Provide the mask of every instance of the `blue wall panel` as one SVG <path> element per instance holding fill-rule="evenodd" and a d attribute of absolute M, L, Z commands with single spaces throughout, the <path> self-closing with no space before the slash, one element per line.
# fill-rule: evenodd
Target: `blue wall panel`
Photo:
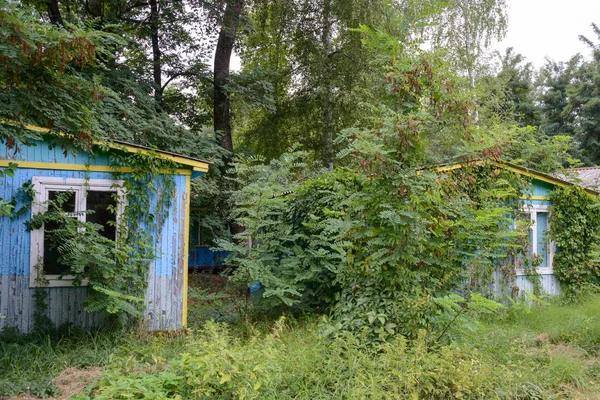
<path fill-rule="evenodd" d="M 147 314 L 150 330 L 156 330 L 168 329 L 172 327 L 180 327 L 182 323 L 183 301 L 184 263 L 185 258 L 184 245 L 185 247 L 184 232 L 187 196 L 186 189 L 186 177 L 178 174 L 175 178 L 175 194 L 167 218 L 160 232 L 154 231 L 156 250 L 160 257 L 151 264 L 149 276 L 148 289 L 146 296 L 147 306 Z M 153 207 L 157 203 L 158 195 L 153 195 Z M 158 184 L 160 194 L 162 185 Z"/>
<path fill-rule="evenodd" d="M 7 149 L 5 145 L 0 146 L 0 159 L 7 160 L 18 161 L 41 162 L 51 163 L 74 164 L 85 165 L 86 163 L 90 165 L 95 165 L 110 166 L 109 154 L 100 150 L 95 148 L 92 153 L 88 153 L 81 151 L 77 151 L 74 153 L 68 152 L 65 156 L 64 150 L 59 147 L 49 148 L 48 145 L 41 141 L 33 141 L 32 146 L 27 146 L 20 144 L 18 147 L 19 151 L 15 153 L 15 149 Z"/>
<path fill-rule="evenodd" d="M 546 274 L 544 275 L 540 275 L 540 279 L 542 294 L 549 295 L 556 295 L 560 293 L 560 284 L 555 276 Z M 527 290 L 533 294 L 534 290 L 533 284 L 527 276 L 518 276 L 516 279 L 516 285 L 518 286 L 521 296 L 525 296 Z"/>
<path fill-rule="evenodd" d="M 555 187 L 555 186 L 549 183 L 534 179 L 532 183 L 533 183 L 533 190 L 532 194 L 535 196 L 549 196 L 551 192 Z"/>
<path fill-rule="evenodd" d="M 172 196 L 172 204 L 160 231 L 155 228 L 153 234 L 158 257 L 150 266 L 146 296 L 146 316 L 149 329 L 154 330 L 176 329 L 182 327 L 184 267 L 184 234 L 187 199 L 185 175 L 175 175 L 175 193 L 163 193 L 161 179 L 154 180 L 158 192 L 151 195 L 152 205 L 156 206 L 159 196 Z M 0 314 L 7 317 L 0 320 L 0 328 L 14 326 L 26 332 L 33 328 L 33 295 L 34 289 L 29 287 L 30 261 L 30 234 L 26 230 L 24 222 L 30 218 L 30 211 L 15 220 L 6 217 L 0 217 Z M 71 323 L 78 326 L 91 327 L 99 324 L 102 320 L 102 316 L 85 312 L 83 308 L 83 302 L 87 294 L 87 288 L 60 287 L 43 289 L 48 293 L 48 307 L 47 314 L 56 324 Z M 65 164 L 70 163 L 97 165 L 109 165 L 109 158 L 105 153 L 96 158 L 90 158 L 86 153 L 64 156 L 61 149 L 49 149 L 41 142 L 37 147 L 21 146 L 21 151 L 15 155 L 4 146 L 0 146 L 0 159 L 10 159 L 18 161 L 40 161 Z M 25 183 L 35 176 L 61 177 L 66 178 L 113 179 L 109 172 L 94 172 L 44 169 L 18 168 L 14 176 L 0 178 L 0 199 L 11 199 Z M 23 204 L 18 203 L 17 209 Z"/>
<path fill-rule="evenodd" d="M 219 267 L 224 266 L 224 260 L 230 254 L 226 251 L 212 251 L 209 247 L 206 246 L 196 247 L 190 249 L 189 254 L 189 267 Z"/>

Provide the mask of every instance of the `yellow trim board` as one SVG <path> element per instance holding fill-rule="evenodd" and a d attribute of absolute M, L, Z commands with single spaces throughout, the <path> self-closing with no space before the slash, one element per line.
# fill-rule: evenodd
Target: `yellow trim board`
<path fill-rule="evenodd" d="M 182 327 L 187 328 L 188 300 L 188 291 L 189 247 L 190 209 L 191 187 L 191 177 L 186 175 L 186 197 L 184 231 L 184 269 L 183 273 L 184 275 L 183 284 L 182 322 Z"/>
<path fill-rule="evenodd" d="M 39 162 L 4 160 L 0 160 L 0 167 L 7 167 L 11 164 L 16 164 L 17 168 L 60 170 L 82 171 L 99 172 L 115 172 L 130 173 L 134 171 L 131 167 L 121 167 L 101 166 L 93 165 L 73 164 L 59 163 Z M 188 169 L 178 169 L 174 170 L 177 175 L 191 176 L 192 171 Z M 173 171 L 165 170 L 160 173 L 170 174 Z"/>
<path fill-rule="evenodd" d="M 115 142 L 108 140 L 94 140 L 94 144 L 98 146 L 104 146 L 112 149 L 124 151 L 132 153 L 139 153 L 147 155 L 154 155 L 163 159 L 172 161 L 182 165 L 191 166 L 195 172 L 208 172 L 210 164 L 204 161 L 196 160 L 183 156 L 169 153 L 159 150 L 150 149 L 129 144 Z M 28 124 L 24 124 L 24 128 L 35 132 L 46 133 L 50 132 L 49 128 L 40 127 Z M 15 125 L 19 125 L 21 124 L 4 120 L 0 120 L 0 122 Z"/>
<path fill-rule="evenodd" d="M 459 163 L 451 165 L 446 165 L 438 167 L 437 170 L 439 172 L 445 172 L 454 170 L 462 168 L 469 165 L 483 165 L 483 161 L 472 161 L 474 162 L 463 163 Z"/>
<path fill-rule="evenodd" d="M 556 178 L 556 179 L 549 176 L 534 172 L 527 169 L 514 166 L 509 164 L 492 161 L 491 163 L 499 167 L 504 168 L 510 171 L 542 181 L 558 186 L 565 187 L 573 184 L 561 180 Z"/>
<path fill-rule="evenodd" d="M 203 172 L 208 172 L 210 164 L 193 160 L 180 156 L 165 153 L 158 150 L 140 148 L 132 145 L 125 144 L 106 141 L 94 141 L 94 144 L 101 146 L 106 146 L 112 149 L 125 151 L 132 153 L 139 153 L 147 155 L 153 153 L 157 156 L 163 159 L 168 160 L 184 165 L 192 166 L 194 171 Z"/>
<path fill-rule="evenodd" d="M 542 200 L 547 201 L 551 200 L 549 196 L 536 196 L 532 195 L 532 196 L 523 197 L 519 200 Z"/>
<path fill-rule="evenodd" d="M 437 172 L 444 172 L 459 169 L 471 165 L 482 165 L 486 163 L 489 163 L 500 168 L 503 168 L 512 172 L 557 186 L 564 187 L 576 184 L 559 179 L 543 173 L 532 170 L 528 168 L 522 167 L 503 161 L 495 161 L 473 160 L 473 161 L 448 165 L 444 165 L 437 167 Z M 588 195 L 595 197 L 599 195 L 599 193 L 584 187 L 584 189 Z"/>

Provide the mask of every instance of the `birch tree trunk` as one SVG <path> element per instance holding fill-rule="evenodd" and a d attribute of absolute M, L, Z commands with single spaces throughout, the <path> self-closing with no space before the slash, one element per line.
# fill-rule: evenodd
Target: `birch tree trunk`
<path fill-rule="evenodd" d="M 323 7 L 323 27 L 321 41 L 322 41 L 323 51 L 322 91 L 322 132 L 321 136 L 322 154 L 322 161 L 325 168 L 333 169 L 333 98 L 331 80 L 331 66 L 330 57 L 332 52 L 331 11 L 331 0 L 324 0 Z"/>

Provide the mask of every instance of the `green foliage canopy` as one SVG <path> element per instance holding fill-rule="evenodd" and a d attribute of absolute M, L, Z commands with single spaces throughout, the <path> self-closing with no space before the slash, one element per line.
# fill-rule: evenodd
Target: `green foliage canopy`
<path fill-rule="evenodd" d="M 515 245 L 520 233 L 512 230 L 511 209 L 503 202 L 519 197 L 519 178 L 487 166 L 474 165 L 458 172 L 446 173 L 421 166 L 437 162 L 463 149 L 468 156 L 478 151 L 493 157 L 494 150 L 467 145 L 473 137 L 468 97 L 454 81 L 450 72 L 435 56 L 410 48 L 400 48 L 393 38 L 383 32 L 362 28 L 367 42 L 387 56 L 377 60 L 386 72 L 387 92 L 375 109 L 372 127 L 345 130 L 339 135 L 343 149 L 338 155 L 341 167 L 314 177 L 303 153 L 291 151 L 265 165 L 257 158 L 239 160 L 237 168 L 241 189 L 234 193 L 236 220 L 247 229 L 236 236 L 238 242 L 222 243 L 222 247 L 232 252 L 231 261 L 239 266 L 236 275 L 243 280 L 260 280 L 264 288 L 264 297 L 287 305 L 319 306 L 330 310 L 337 328 L 365 332 L 369 337 L 382 339 L 398 333 L 409 336 L 424 328 L 436 329 L 437 314 L 440 310 L 435 300 L 448 294 L 467 280 L 466 293 L 480 285 L 485 287 L 497 263 L 506 257 L 507 249 Z M 454 143 L 454 152 L 443 149 L 446 143 Z"/>

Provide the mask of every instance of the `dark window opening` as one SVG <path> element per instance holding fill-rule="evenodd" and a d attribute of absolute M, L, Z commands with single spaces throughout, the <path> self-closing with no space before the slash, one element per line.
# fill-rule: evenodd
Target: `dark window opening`
<path fill-rule="evenodd" d="M 94 211 L 86 215 L 87 222 L 94 223 L 102 226 L 104 228 L 99 231 L 99 234 L 111 240 L 116 241 L 116 215 L 115 215 L 117 204 L 114 192 L 104 191 L 87 191 L 87 211 Z"/>
<path fill-rule="evenodd" d="M 117 236 L 116 221 L 116 216 L 117 202 L 114 191 L 101 191 L 89 190 L 85 199 L 86 207 L 86 211 L 91 211 L 93 212 L 83 214 L 82 218 L 87 222 L 94 223 L 102 226 L 98 233 L 110 240 L 116 241 Z M 59 261 L 60 254 L 59 249 L 62 244 L 59 238 L 52 233 L 61 228 L 60 224 L 55 222 L 46 222 L 44 228 L 44 240 L 43 273 L 50 275 L 60 275 L 68 271 L 68 266 Z M 74 192 L 60 191 L 48 191 L 48 200 L 51 201 L 50 206 L 55 209 L 59 209 L 67 213 L 74 213 L 73 218 L 78 218 L 77 211 L 77 194 Z"/>
<path fill-rule="evenodd" d="M 58 249 L 62 244 L 56 235 L 52 234 L 62 227 L 58 222 L 46 222 L 44 228 L 45 232 L 44 237 L 44 246 L 43 271 L 45 274 L 60 275 L 68 270 L 68 266 L 59 261 L 60 254 Z M 76 193 L 64 191 L 48 191 L 48 200 L 51 201 L 50 207 L 56 210 L 61 210 L 68 213 L 74 213 L 76 210 Z"/>

